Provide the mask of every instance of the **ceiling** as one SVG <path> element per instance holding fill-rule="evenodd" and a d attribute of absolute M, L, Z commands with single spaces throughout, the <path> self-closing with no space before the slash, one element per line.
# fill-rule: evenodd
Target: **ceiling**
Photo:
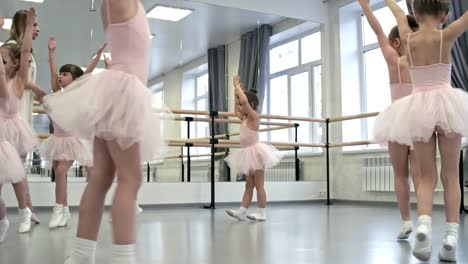
<path fill-rule="evenodd" d="M 277 22 L 285 18 L 279 16 L 238 9 L 183 0 L 141 0 L 147 11 L 157 4 L 175 7 L 191 8 L 195 12 L 178 22 L 172 22 L 153 19 L 149 20 L 151 30 L 156 36 L 152 41 L 150 77 L 155 77 L 202 56 L 206 54 L 208 48 L 230 43 L 238 39 L 242 34 L 255 28 L 260 24 Z M 34 43 L 34 48 L 38 63 L 38 83 L 48 90 L 48 74 L 47 42 L 49 35 L 55 35 L 57 42 L 57 56 L 58 64 L 72 63 L 85 66 L 100 44 L 104 41 L 99 12 L 90 11 L 92 0 L 46 0 L 41 4 L 12 0 L 1 0 L 0 7 L 0 15 L 11 17 L 15 10 L 22 9 L 32 6 L 36 7 L 41 29 L 40 35 Z M 4 41 L 8 36 L 8 31 L 0 30 L 0 41 Z M 95 0 L 94 7 L 99 10 L 101 0 Z"/>

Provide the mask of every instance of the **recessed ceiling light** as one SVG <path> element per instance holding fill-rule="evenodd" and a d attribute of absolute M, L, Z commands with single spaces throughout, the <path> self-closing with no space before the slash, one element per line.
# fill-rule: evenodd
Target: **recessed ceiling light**
<path fill-rule="evenodd" d="M 10 30 L 12 25 L 12 19 L 8 18 L 6 18 L 5 17 L 4 22 L 3 28 L 7 30 Z"/>
<path fill-rule="evenodd" d="M 0 46 L 1 46 L 5 43 L 2 42 L 0 42 Z"/>
<path fill-rule="evenodd" d="M 97 73 L 107 70 L 103 68 L 95 68 L 92 73 L 94 74 Z M 82 67 L 80 68 L 84 71 L 86 71 L 86 67 Z"/>
<path fill-rule="evenodd" d="M 156 5 L 155 7 L 150 10 L 147 14 L 147 17 L 150 18 L 165 20 L 174 21 L 178 21 L 189 15 L 192 11 L 193 10 L 177 8 L 161 6 L 160 5 Z"/>
<path fill-rule="evenodd" d="M 45 1 L 43 0 L 24 0 L 22 1 L 31 2 L 42 3 Z"/>
<path fill-rule="evenodd" d="M 104 55 L 109 59 L 111 59 L 111 54 L 108 52 L 103 52 L 101 56 L 100 60 L 104 60 Z M 96 53 L 93 57 L 93 60 L 96 56 Z"/>

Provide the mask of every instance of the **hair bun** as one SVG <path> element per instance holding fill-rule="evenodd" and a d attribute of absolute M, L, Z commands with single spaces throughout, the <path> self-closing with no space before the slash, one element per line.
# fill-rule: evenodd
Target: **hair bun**
<path fill-rule="evenodd" d="M 406 17 L 410 28 L 412 29 L 417 28 L 419 28 L 419 26 L 415 18 L 413 17 L 415 16 L 407 15 Z"/>
<path fill-rule="evenodd" d="M 257 90 L 255 89 L 250 89 L 249 91 L 253 93 L 253 94 L 257 94 Z"/>

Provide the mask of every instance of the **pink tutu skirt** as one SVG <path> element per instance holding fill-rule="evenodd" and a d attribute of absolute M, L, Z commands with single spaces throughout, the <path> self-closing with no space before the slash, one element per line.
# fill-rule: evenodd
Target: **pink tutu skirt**
<path fill-rule="evenodd" d="M 78 79 L 61 92 L 49 94 L 44 99 L 44 107 L 52 120 L 64 129 L 83 139 L 93 142 L 95 137 L 107 140 L 115 140 L 123 150 L 137 143 L 140 147 L 142 161 L 149 161 L 163 157 L 166 145 L 162 137 L 159 113 L 152 108 L 152 95 L 149 89 L 136 77 L 120 71 L 112 70 L 107 70 L 97 74 L 88 74 Z"/>
<path fill-rule="evenodd" d="M 0 141 L 0 184 L 11 183 L 16 183 L 22 181 L 25 177 L 25 170 L 24 165 L 17 151 L 11 143 L 7 141 L 3 140 L 4 141 Z"/>
<path fill-rule="evenodd" d="M 373 134 L 373 141 L 378 143 L 395 142 L 404 145 L 412 146 L 412 142 L 428 142 L 434 133 L 436 126 L 440 127 L 446 134 L 458 134 L 462 136 L 468 136 L 468 94 L 460 89 L 456 89 L 446 86 L 442 86 L 437 88 L 426 91 L 415 92 L 411 95 L 398 100 L 378 115 L 375 124 Z"/>
<path fill-rule="evenodd" d="M 5 128 L 1 130 L 0 134 L 0 138 L 6 139 L 8 141 L 14 146 L 19 155 L 23 156 L 30 152 L 34 149 L 38 142 L 38 141 L 31 127 L 27 123 L 27 122 L 17 115 L 12 118 L 1 118 L 0 122 L 4 122 Z"/>
<path fill-rule="evenodd" d="M 60 136 L 52 135 L 43 141 L 39 146 L 39 150 L 42 156 L 47 160 L 52 161 L 56 160 L 77 161 L 84 166 L 93 166 L 93 159 L 91 143 L 85 141 L 78 138 L 74 136 Z"/>
<path fill-rule="evenodd" d="M 281 152 L 272 146 L 264 143 L 259 142 L 248 147 L 244 147 L 239 150 L 228 155 L 225 160 L 228 164 L 230 168 L 234 169 L 238 172 L 247 175 L 249 175 L 258 170 L 264 170 L 273 167 L 279 163 L 282 157 Z"/>

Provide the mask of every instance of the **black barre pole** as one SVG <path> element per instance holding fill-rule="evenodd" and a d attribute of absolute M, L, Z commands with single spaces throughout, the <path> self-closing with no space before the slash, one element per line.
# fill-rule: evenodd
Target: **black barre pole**
<path fill-rule="evenodd" d="M 330 155 L 329 153 L 330 149 L 329 132 L 329 128 L 330 120 L 328 117 L 326 120 L 326 142 L 325 146 L 326 150 L 326 172 L 327 192 L 326 190 L 327 196 L 327 200 L 326 205 L 330 205 L 332 204 L 330 200 Z"/>
<path fill-rule="evenodd" d="M 230 182 L 231 180 L 231 170 L 229 167 L 227 170 L 227 181 Z M 228 156 L 230 151 L 230 150 L 229 146 L 227 149 L 226 147 L 226 152 L 225 156 Z M 230 136 L 228 135 L 226 135 L 226 139 L 229 140 L 230 140 Z"/>
<path fill-rule="evenodd" d="M 190 147 L 194 145 L 192 144 L 186 144 L 187 150 L 187 182 L 191 182 L 191 162 Z M 190 139 L 190 123 L 194 120 L 193 117 L 185 117 L 185 121 L 187 122 L 187 139 Z"/>
<path fill-rule="evenodd" d="M 184 176 L 185 172 L 184 159 L 183 150 L 183 146 L 181 146 L 181 182 L 184 182 L 185 181 Z"/>
<path fill-rule="evenodd" d="M 150 164 L 151 163 L 147 162 L 147 182 L 150 182 Z"/>
<path fill-rule="evenodd" d="M 464 178 L 464 163 L 463 165 L 464 158 L 463 151 L 462 149 L 460 153 L 459 168 L 459 183 L 461 192 L 460 211 L 461 214 L 466 213 L 468 213 L 468 211 L 465 207 L 464 200 L 464 183 L 465 185 Z"/>
<path fill-rule="evenodd" d="M 296 181 L 300 181 L 300 171 L 299 164 L 298 153 L 299 147 L 297 146 L 294 147 L 295 151 L 295 173 Z M 295 135 L 295 143 L 299 142 L 298 141 L 298 129 L 299 125 L 298 123 L 294 123 Z"/>
<path fill-rule="evenodd" d="M 210 141 L 211 147 L 211 202 L 209 206 L 203 206 L 203 208 L 208 209 L 215 209 L 215 146 L 218 142 L 218 141 L 215 137 L 215 119 L 218 115 L 218 111 L 210 111 L 211 125 L 211 137 Z"/>

